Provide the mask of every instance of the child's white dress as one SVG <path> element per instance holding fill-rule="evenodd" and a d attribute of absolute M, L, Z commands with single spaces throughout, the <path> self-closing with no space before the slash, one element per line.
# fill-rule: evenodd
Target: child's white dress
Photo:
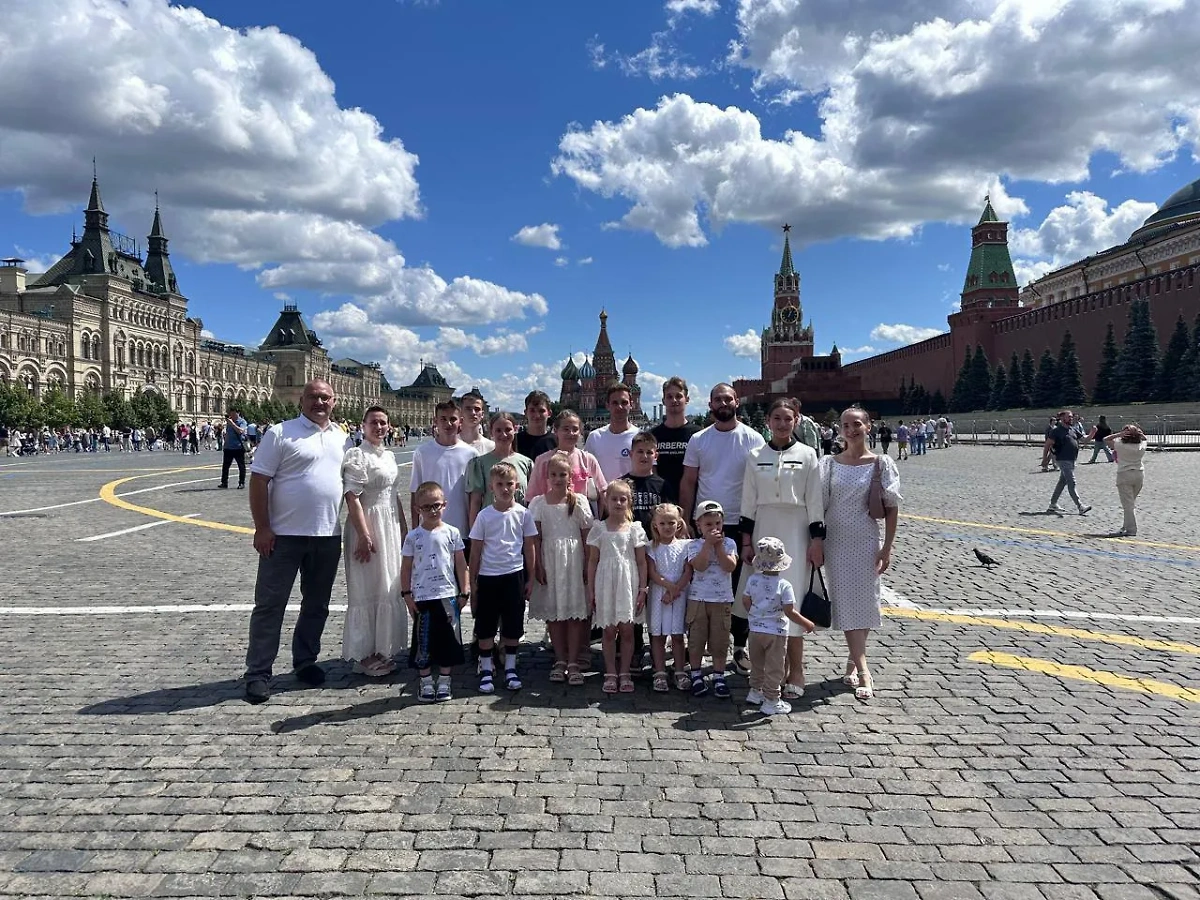
<path fill-rule="evenodd" d="M 687 594 L 686 589 L 670 604 L 664 603 L 665 587 L 651 583 L 647 616 L 649 635 L 655 636 L 683 635 L 686 631 L 685 620 L 686 616 Z M 677 540 L 669 544 L 651 544 L 646 548 L 647 556 L 653 559 L 658 575 L 669 581 L 676 582 L 682 577 L 687 562 L 688 540 Z"/>
<path fill-rule="evenodd" d="M 528 610 L 528 617 L 546 621 L 558 621 L 589 618 L 589 609 L 583 575 L 586 550 L 580 533 L 594 523 L 586 498 L 577 495 L 574 514 L 569 513 L 567 503 L 550 504 L 542 494 L 532 500 L 528 512 L 540 526 L 542 562 L 548 582 L 544 586 L 534 579 Z"/>
<path fill-rule="evenodd" d="M 635 549 L 647 545 L 646 533 L 639 523 L 631 522 L 626 529 L 611 532 L 604 522 L 595 522 L 587 537 L 588 546 L 600 549 L 595 581 L 596 608 L 593 622 L 597 628 L 635 622 L 636 599 L 639 588 Z"/>

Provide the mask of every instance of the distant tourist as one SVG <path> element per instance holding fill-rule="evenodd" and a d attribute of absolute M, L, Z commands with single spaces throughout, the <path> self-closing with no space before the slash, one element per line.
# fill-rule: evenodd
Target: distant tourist
<path fill-rule="evenodd" d="M 1113 433 L 1105 415 L 1101 415 L 1087 437 L 1094 442 L 1092 456 L 1088 464 L 1094 464 L 1100 452 L 1104 452 L 1109 463 L 1114 462 L 1114 456 L 1106 443 L 1106 439 Z"/>
<path fill-rule="evenodd" d="M 238 489 L 245 488 L 246 465 L 245 456 L 248 422 L 241 416 L 236 408 L 227 412 L 224 430 L 223 459 L 219 488 L 228 488 L 229 472 L 232 463 L 237 462 L 239 476 Z"/>
<path fill-rule="evenodd" d="M 1079 453 L 1078 436 L 1072 425 L 1074 417 L 1072 411 L 1064 410 L 1057 415 L 1057 423 L 1049 432 L 1043 450 L 1043 469 L 1046 469 L 1046 461 L 1052 456 L 1059 470 L 1059 478 L 1051 497 L 1048 513 L 1062 515 L 1063 511 L 1057 504 L 1065 488 L 1076 505 L 1080 516 L 1085 515 L 1093 508 L 1081 501 L 1077 493 L 1074 472 Z"/>
<path fill-rule="evenodd" d="M 326 673 L 317 663 L 332 590 L 341 555 L 340 512 L 343 495 L 342 462 L 352 444 L 345 433 L 331 424 L 329 416 L 336 403 L 332 387 L 321 379 L 306 383 L 300 399 L 301 415 L 270 428 L 251 468 L 250 508 L 254 523 L 253 545 L 259 557 L 246 660 L 245 699 L 252 704 L 267 700 L 285 612 L 296 578 L 300 574 L 301 606 L 292 641 L 292 667 L 298 680 L 313 687 L 325 683 Z"/>
<path fill-rule="evenodd" d="M 1111 434 L 1106 437 L 1106 450 L 1115 451 L 1117 464 L 1116 485 L 1123 512 L 1123 523 L 1121 534 L 1125 536 L 1136 536 L 1138 532 L 1136 504 L 1144 483 L 1144 458 L 1148 445 L 1147 437 L 1138 424 L 1132 423 L 1125 426 L 1120 433 Z"/>

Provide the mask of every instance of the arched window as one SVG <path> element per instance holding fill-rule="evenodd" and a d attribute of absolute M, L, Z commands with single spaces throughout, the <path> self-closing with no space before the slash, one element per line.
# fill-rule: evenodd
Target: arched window
<path fill-rule="evenodd" d="M 139 344 L 137 351 L 138 365 L 144 367 L 145 365 L 145 350 L 144 346 Z"/>
<path fill-rule="evenodd" d="M 90 337 L 85 333 L 81 335 L 80 342 L 80 350 L 81 356 L 85 359 L 90 359 L 90 346 L 91 348 Z"/>
<path fill-rule="evenodd" d="M 92 336 L 92 359 L 97 360 L 101 360 L 101 340 L 99 334 Z"/>
<path fill-rule="evenodd" d="M 195 357 L 193 353 L 189 353 L 187 356 L 187 371 L 189 375 L 195 375 Z"/>

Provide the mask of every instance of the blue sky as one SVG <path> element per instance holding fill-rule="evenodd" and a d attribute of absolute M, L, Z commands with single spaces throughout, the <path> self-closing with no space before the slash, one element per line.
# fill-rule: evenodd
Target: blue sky
<path fill-rule="evenodd" d="M 1025 279 L 1121 241 L 1175 188 L 1199 177 L 1200 71 L 1188 41 L 1200 10 L 1197 0 L 940 0 L 843 4 L 798 0 L 616 0 L 601 4 L 451 0 L 330 5 L 302 0 L 211 0 L 177 7 L 160 0 L 15 0 L 0 53 L 0 251 L 43 264 L 64 252 L 87 195 L 93 154 L 114 227 L 145 241 L 157 188 L 182 290 L 207 329 L 224 340 L 256 345 L 286 298 L 298 303 L 335 354 L 380 361 L 394 383 L 406 383 L 429 358 L 461 389 L 477 383 L 496 405 L 512 406 L 533 386 L 557 392 L 557 372 L 569 351 L 591 350 L 604 306 L 615 351 L 638 359 L 648 402 L 667 375 L 683 374 L 700 394 L 721 379 L 758 374 L 755 335 L 769 317 L 784 221 L 790 222 L 805 314 L 814 322 L 818 353 L 837 343 L 849 359 L 888 349 L 946 328 L 969 256 L 969 232 L 987 192 L 1012 225 L 1018 272 Z"/>

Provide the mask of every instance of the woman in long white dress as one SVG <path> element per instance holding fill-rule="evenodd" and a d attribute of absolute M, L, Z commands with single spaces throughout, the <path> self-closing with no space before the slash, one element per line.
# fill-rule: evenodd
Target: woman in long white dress
<path fill-rule="evenodd" d="M 847 447 L 838 455 L 823 457 L 820 462 L 824 496 L 826 535 L 824 550 L 825 568 L 832 611 L 832 628 L 844 631 L 849 653 L 844 679 L 860 700 L 870 700 L 875 692 L 867 661 L 867 644 L 870 631 L 881 626 L 880 576 L 889 568 L 901 499 L 898 470 L 894 461 L 886 455 L 876 456 L 865 445 L 872 421 L 866 411 L 856 407 L 843 411 L 840 430 Z M 869 494 L 877 465 L 879 469 L 885 512 L 882 540 L 878 521 L 869 515 Z"/>
<path fill-rule="evenodd" d="M 342 467 L 343 485 L 348 512 L 343 551 L 347 586 L 347 609 L 343 637 L 343 659 L 355 661 L 363 673 L 377 678 L 390 674 L 395 668 L 395 656 L 406 643 L 408 624 L 407 610 L 400 596 L 401 547 L 408 528 L 399 494 L 402 484 L 394 454 L 382 445 L 389 429 L 388 414 L 382 407 L 374 406 L 366 411 L 362 425 L 364 444 L 346 451 Z"/>
<path fill-rule="evenodd" d="M 741 508 L 743 521 L 753 520 L 753 529 L 743 527 L 741 554 L 744 562 L 742 583 L 736 596 L 740 601 L 753 568 L 751 564 L 758 539 L 768 536 L 781 540 L 793 561 L 780 575 L 792 585 L 797 601 L 805 596 L 813 567 L 820 567 L 823 560 L 823 497 L 817 453 L 812 448 L 796 440 L 795 431 L 799 421 L 799 409 L 792 399 L 778 399 L 770 405 L 767 416 L 770 438 L 767 444 L 753 451 L 747 459 L 743 476 Z M 789 623 L 787 646 L 788 668 L 783 694 L 786 699 L 797 699 L 804 691 L 804 629 L 796 623 Z M 734 602 L 733 614 L 745 617 L 746 612 L 741 602 Z"/>

